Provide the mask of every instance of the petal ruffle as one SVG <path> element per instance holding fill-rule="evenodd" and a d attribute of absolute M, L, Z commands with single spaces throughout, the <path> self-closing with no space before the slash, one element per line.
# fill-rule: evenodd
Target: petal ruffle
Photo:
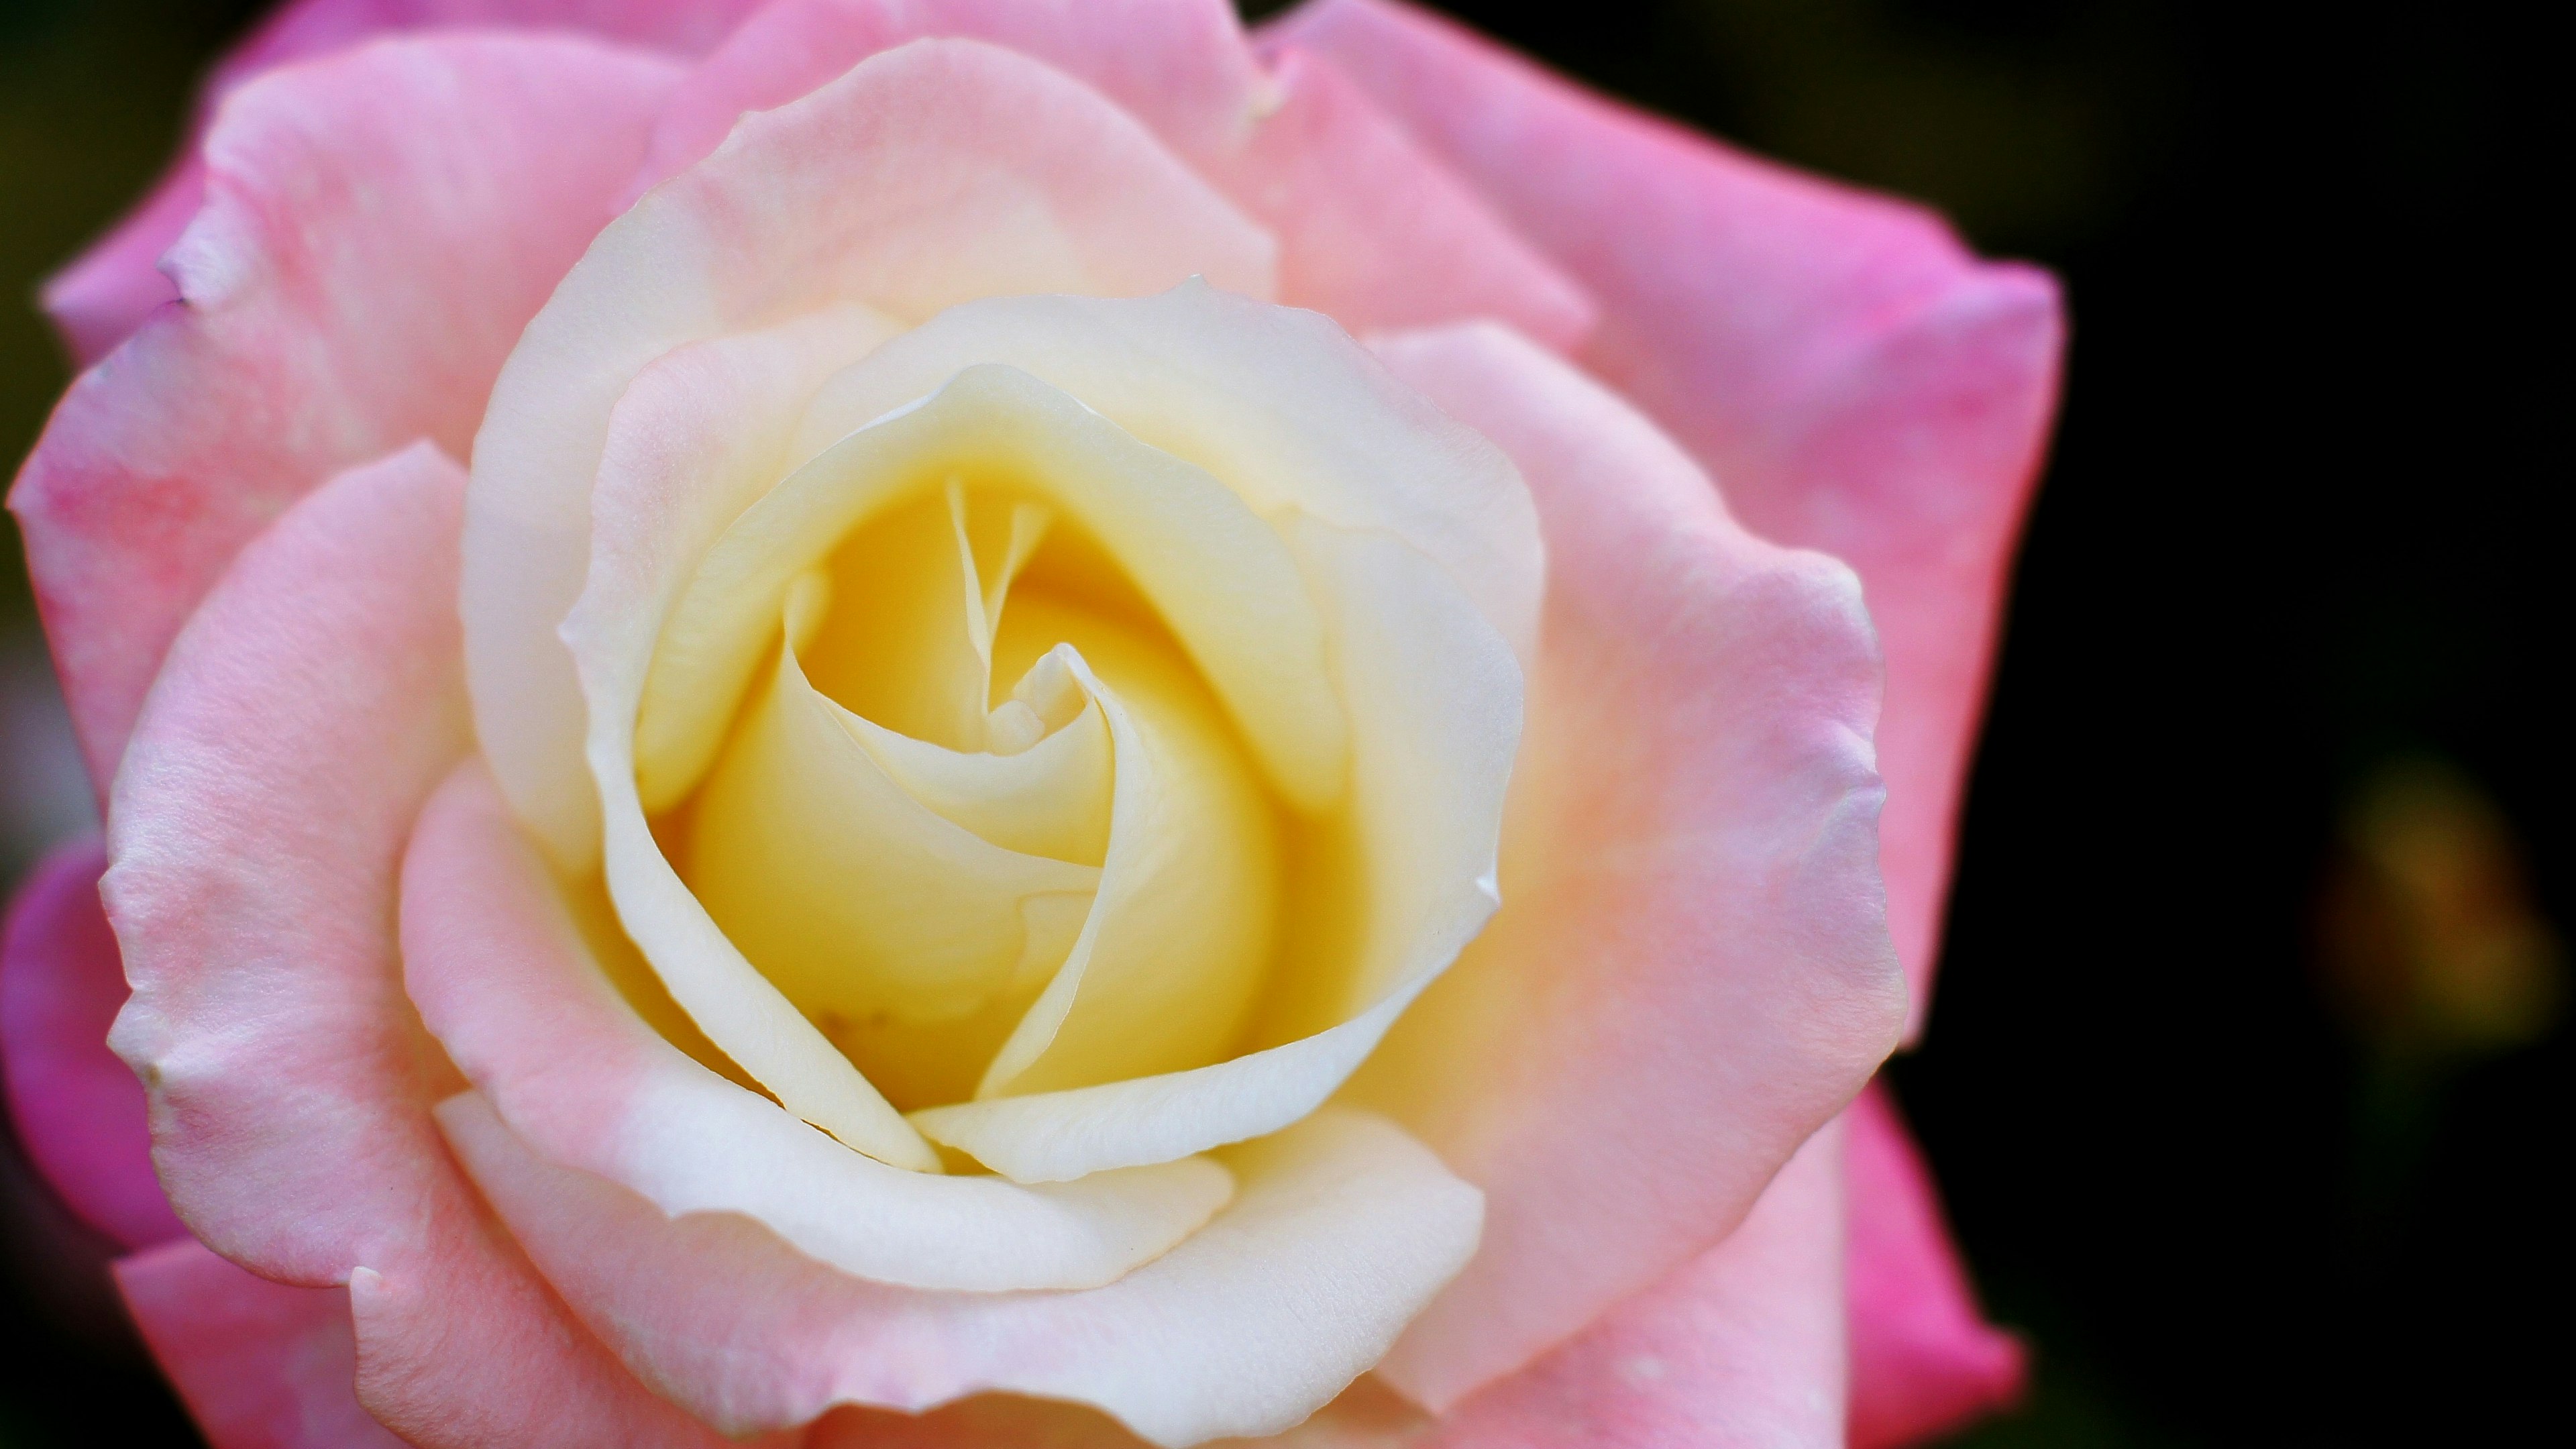
<path fill-rule="evenodd" d="M 330 482 L 244 550 L 176 643 L 137 729 L 111 801 L 104 896 L 134 989 L 109 1039 L 150 1090 L 157 1166 L 182 1219 L 223 1255 L 286 1282 L 337 1284 L 451 1175 L 423 1109 L 431 1084 L 399 986 L 391 917 L 399 853 L 420 803 L 471 741 L 460 686 L 452 595 L 463 472 L 425 443 Z"/>
<path fill-rule="evenodd" d="M 1146 293 L 1200 273 L 1227 287 L 1267 296 L 1275 264 L 1273 242 L 1178 162 L 1139 123 L 1056 70 L 979 41 L 924 39 L 875 56 L 803 99 L 747 120 L 712 156 L 656 188 L 601 234 L 530 326 L 498 382 L 475 446 L 463 593 L 469 676 L 486 753 L 506 796 L 567 868 L 585 870 L 598 851 L 600 804 L 585 767 L 583 690 L 557 631 L 584 586 L 591 496 L 614 407 L 640 369 L 671 350 L 783 316 L 849 302 L 913 323 L 968 297 L 1015 292 Z"/>
<path fill-rule="evenodd" d="M 706 1432 L 638 1387 L 563 1310 L 481 1211 L 429 1120 L 428 1104 L 455 1076 L 424 1039 L 401 992 L 394 934 L 396 868 L 423 798 L 469 745 L 454 610 L 463 471 L 425 444 L 324 484 L 245 550 L 177 641 L 138 728 L 111 805 L 106 899 L 134 988 L 110 1041 L 144 1079 L 153 1105 L 157 1165 L 183 1220 L 226 1257 L 283 1281 L 318 1288 L 347 1284 L 357 1317 L 359 1400 L 421 1446 L 567 1442 L 567 1428 L 614 1425 L 610 1443 L 704 1445 Z"/>
<path fill-rule="evenodd" d="M 1891 929 L 1920 1009 L 1938 935 L 1959 793 L 1982 703 L 2009 560 L 2054 405 L 2064 321 L 2054 280 L 2034 268 L 1978 262 L 1937 218 L 1915 207 L 1788 171 L 1577 89 L 1451 25 L 1393 0 L 1316 0 L 1271 33 L 1330 57 L 1592 293 L 1603 319 L 1584 356 L 1588 366 L 1659 420 L 1714 473 L 1746 525 L 1768 539 L 1834 553 L 1860 574 L 1886 655 L 1886 703 L 1876 745 L 1890 794 L 1880 831 Z"/>
<path fill-rule="evenodd" d="M 178 159 L 143 201 L 92 248 L 45 284 L 42 301 L 80 367 L 89 366 L 140 327 L 152 311 L 181 295 L 156 264 L 178 239 L 205 199 L 206 169 L 198 147 L 208 123 L 229 93 L 271 69 L 336 53 L 387 33 L 462 27 L 496 27 L 573 30 L 684 55 L 703 55 L 761 0 L 400 0 L 298 0 L 277 12 L 218 66 L 206 83 L 199 118 Z"/>
<path fill-rule="evenodd" d="M 1396 374 L 1501 445 L 1529 480 L 1549 552 L 1550 579 L 1523 751 L 1504 831 L 1501 913 L 1383 1045 L 1353 1090 L 1403 1121 L 1489 1196 L 1488 1228 L 1477 1259 L 1381 1366 L 1381 1375 L 1436 1409 L 1510 1370 L 1703 1251 L 1734 1228 L 1781 1163 L 1853 1096 L 1894 1043 L 1905 996 L 1884 926 L 1872 828 L 1881 796 L 1869 749 L 1877 662 L 1853 578 L 1833 560 L 1767 545 L 1742 531 L 1692 462 L 1616 396 L 1506 329 L 1480 326 L 1384 338 L 1378 348 Z"/>
<path fill-rule="evenodd" d="M 1847 1112 L 1850 1227 L 1848 1286 L 1852 1363 L 1850 1434 L 1852 1449 L 1891 1449 L 1926 1441 L 2015 1400 L 2026 1368 L 2020 1342 L 1985 1323 L 1944 1223 L 1933 1181 L 1883 1085 L 1874 1083 Z"/>
<path fill-rule="evenodd" d="M 128 993 L 117 945 L 100 907 L 97 884 L 106 862 L 96 841 L 62 847 L 33 870 L 10 907 L 0 958 L 0 1065 L 5 1065 L 8 1106 L 21 1145 L 40 1174 L 83 1220 L 130 1250 L 185 1235 L 153 1173 L 145 1096 L 132 1071 L 107 1048 L 107 1032 Z"/>
<path fill-rule="evenodd" d="M 669 1217 L 603 1179 L 546 1163 L 511 1133 L 480 1094 L 465 1093 L 439 1108 L 451 1142 L 548 1279 L 644 1380 L 719 1427 L 738 1432 L 805 1423 L 841 1402 L 917 1410 L 987 1389 L 1094 1404 L 1160 1446 L 1191 1445 L 1219 1435 L 1277 1433 L 1304 1418 L 1367 1368 L 1416 1309 L 1474 1248 L 1478 1197 L 1400 1130 L 1368 1114 L 1327 1110 L 1272 1138 L 1224 1153 L 1241 1186 L 1233 1205 L 1172 1251 L 1105 1287 L 1070 1293 L 944 1294 L 892 1288 L 831 1272 L 740 1215 Z"/>
<path fill-rule="evenodd" d="M 169 262 L 186 305 L 167 309 L 70 388 L 20 475 L 11 500 L 23 528 L 33 582 L 94 782 L 104 792 L 169 641 L 238 549 L 290 504 L 332 474 L 425 436 L 463 457 L 495 375 L 523 326 L 607 216 L 677 68 L 662 57 L 568 37 L 448 36 L 382 42 L 266 76 L 228 98 L 208 137 L 209 197 Z"/>

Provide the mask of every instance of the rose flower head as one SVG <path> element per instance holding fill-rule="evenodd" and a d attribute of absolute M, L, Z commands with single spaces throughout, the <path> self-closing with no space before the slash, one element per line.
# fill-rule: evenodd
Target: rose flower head
<path fill-rule="evenodd" d="M 1940 1430 L 2014 1392 L 2018 1350 L 1978 1317 L 1910 1143 L 1869 1078 L 1918 1013 L 2005 563 L 2051 410 L 2061 315 L 2045 275 L 1978 261 L 1926 213 L 1768 165 L 1599 99 L 1393 0 L 1319 0 L 1248 36 L 1221 0 L 301 0 L 220 68 L 181 167 L 46 298 L 84 364 L 11 495 L 106 831 L 41 868 L 12 916 L 0 1002 L 12 1106 L 32 1160 L 72 1208 L 127 1249 L 115 1277 L 148 1345 L 216 1445 L 1188 1445 L 1267 1435 L 1310 1447 L 1896 1443 Z"/>

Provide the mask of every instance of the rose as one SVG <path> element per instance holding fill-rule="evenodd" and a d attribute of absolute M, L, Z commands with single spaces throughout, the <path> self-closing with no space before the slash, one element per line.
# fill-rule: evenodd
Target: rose
<path fill-rule="evenodd" d="M 110 904 L 134 992 L 116 1039 L 150 1085 L 160 1183 L 196 1238 L 174 1238 L 87 1045 L 115 1000 L 74 857 L 38 882 L 11 937 L 11 1088 L 30 1147 L 72 1200 L 137 1247 L 119 1277 L 151 1343 L 219 1441 L 267 1433 L 274 1413 L 437 1443 L 657 1442 L 800 1425 L 835 1402 L 918 1408 L 983 1387 L 1096 1405 L 1164 1443 L 1287 1427 L 1374 1365 L 1302 1433 L 1483 1443 L 1839 1435 L 1847 1177 L 1856 1438 L 1925 1431 L 2009 1384 L 2009 1352 L 1973 1321 L 1902 1137 L 1875 1099 L 1827 1127 L 1895 1036 L 1893 958 L 1923 963 L 2002 560 L 2048 406 L 2057 314 L 2043 278 L 1975 264 L 1915 213 L 1769 170 L 1574 94 L 1409 11 L 1338 2 L 1290 18 L 1255 62 L 1214 7 L 802 4 L 764 8 L 696 65 L 566 36 L 427 31 L 356 48 L 340 6 L 290 11 L 233 74 L 311 53 L 239 88 L 170 192 L 51 294 L 76 342 L 122 338 L 174 217 L 197 216 L 169 260 L 181 294 L 74 387 L 15 494 L 64 680 L 110 806 Z M 851 784 L 904 773 L 902 727 L 928 737 L 908 807 L 1009 856 L 1028 972 L 991 940 L 923 940 L 917 912 L 991 926 L 972 870 L 934 871 L 822 935 L 874 964 L 838 975 L 761 932 L 833 901 L 795 873 L 855 819 Z M 1886 914 L 1875 882 L 1874 655 L 1848 572 L 1754 540 L 1637 404 L 1692 444 L 1750 522 L 1857 563 L 1888 652 Z M 808 1435 L 1115 1433 L 1061 1405 L 981 1398 L 913 1425 L 843 1410 Z M 1075 651 L 1018 673 L 1011 561 L 1063 530 L 1030 577 Z M 1501 838 L 1503 912 L 1409 1011 L 1478 919 L 1523 670 L 1528 719 Z M 631 39 L 676 51 L 726 33 L 724 5 L 621 12 Z M 1284 908 L 1322 945 L 1264 987 L 1259 919 Z M 809 642 L 883 725 L 840 718 L 795 676 Z M 836 594 L 926 571 L 850 614 L 918 625 L 835 641 Z M 1052 951 L 1069 957 L 1130 973 L 1120 1011 L 1094 1013 Z M 1322 323 L 1181 280 L 1309 305 L 1373 339 L 1374 362 Z M 835 725 L 825 768 L 782 739 L 791 709 Z M 1152 611 L 1171 637 L 1123 653 L 1115 616 Z M 1004 1174 L 933 1176 L 926 1135 Z M 1173 780 L 1165 819 L 1117 797 L 1132 778 Z M 1368 921 L 1336 942 L 1323 904 L 1357 898 Z M 997 712 L 970 685 L 1016 648 Z M 1145 605 L 1094 588 L 1107 554 Z M 921 772 L 979 760 L 962 796 Z M 1049 812 L 995 780 L 1051 781 Z"/>

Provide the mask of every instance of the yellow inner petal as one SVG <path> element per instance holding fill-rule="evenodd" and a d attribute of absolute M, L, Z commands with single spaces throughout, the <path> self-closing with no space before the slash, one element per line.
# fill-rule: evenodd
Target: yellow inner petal
<path fill-rule="evenodd" d="M 1278 934 L 1281 814 L 1224 708 L 1109 552 L 1003 481 L 961 470 L 881 511 L 787 586 L 769 664 L 697 790 L 660 830 L 683 877 L 727 936 L 900 1108 L 1085 1084 L 1209 1064 L 1232 1050 L 1272 965 Z"/>

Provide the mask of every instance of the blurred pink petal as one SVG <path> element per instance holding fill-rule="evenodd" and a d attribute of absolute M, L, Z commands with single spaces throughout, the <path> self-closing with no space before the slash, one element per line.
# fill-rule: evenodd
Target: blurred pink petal
<path fill-rule="evenodd" d="M 1087 83 L 1135 116 L 1281 239 L 1281 301 L 1327 311 L 1353 331 L 1493 316 L 1563 351 L 1578 345 L 1592 324 L 1591 305 L 1579 289 L 1328 65 L 1312 57 L 1282 56 L 1270 77 L 1255 63 L 1226 0 L 1096 0 L 1084 5 L 1032 5 L 1013 0 L 783 0 L 758 13 L 681 85 L 660 126 L 638 191 L 709 153 L 745 111 L 773 108 L 803 95 L 870 55 L 925 35 L 983 39 L 1038 59 Z"/>
<path fill-rule="evenodd" d="M 1696 466 L 1619 398 L 1513 332 L 1482 325 L 1382 338 L 1377 349 L 1397 375 L 1504 448 L 1531 484 L 1549 557 L 1549 583 L 1524 748 L 1504 829 L 1501 913 L 1390 1035 L 1357 1084 L 1489 1194 L 1479 1256 L 1401 1341 L 1379 1374 L 1436 1410 L 1515 1368 L 1707 1250 L 1737 1225 L 1781 1164 L 1857 1092 L 1896 1040 L 1904 992 L 1886 937 L 1872 829 L 1881 794 L 1868 749 L 1878 668 L 1854 579 L 1834 560 L 1764 544 L 1738 527 Z"/>
<path fill-rule="evenodd" d="M 10 910 L 0 954 L 0 1066 L 5 1066 L 9 1110 L 21 1145 L 44 1179 L 82 1219 L 130 1250 L 185 1235 L 153 1174 L 143 1089 L 131 1070 L 109 1050 L 105 1037 L 128 993 L 118 951 L 98 901 L 97 881 L 106 863 L 99 843 L 89 840 L 60 848 L 30 872 Z"/>
<path fill-rule="evenodd" d="M 1277 23 L 1270 34 L 1330 57 L 1590 291 L 1602 314 L 1585 362 L 1673 432 L 1711 471 L 1745 524 L 1768 539 L 1834 553 L 1859 571 L 1887 661 L 1886 707 L 1875 742 L 1890 796 L 1880 831 L 1891 929 L 1921 1012 L 1946 889 L 1958 796 L 1981 709 L 2008 564 L 2054 406 L 2064 321 L 2054 280 L 2031 267 L 1979 263 L 1937 218 L 1913 206 L 1789 171 L 1576 88 L 1446 22 L 1392 0 L 1318 0 Z"/>
<path fill-rule="evenodd" d="M 239 86 L 274 67 L 335 53 L 387 32 L 478 26 L 579 31 L 690 56 L 711 50 L 759 0 L 300 0 L 277 11 L 214 69 L 182 153 L 147 197 L 91 249 L 46 283 L 42 300 L 79 366 L 86 367 L 138 329 L 153 309 L 180 296 L 177 287 L 155 265 L 178 239 L 205 197 L 205 170 L 198 143 L 222 100 Z"/>
<path fill-rule="evenodd" d="M 360 1407 L 353 1389 L 356 1355 L 346 1290 L 284 1286 L 242 1270 L 191 1238 L 183 1237 L 117 1261 L 114 1276 L 146 1344 L 214 1449 L 402 1449 L 402 1442 Z"/>
<path fill-rule="evenodd" d="M 1985 1323 L 1944 1224 L 1931 1178 L 1882 1084 L 1873 1083 L 1847 1114 L 1850 1209 L 1849 1303 L 1852 1341 L 1851 1449 L 1891 1449 L 1928 1440 L 2017 1398 L 2026 1368 L 2020 1342 Z"/>
<path fill-rule="evenodd" d="M 578 38 L 455 36 L 383 42 L 257 80 L 228 99 L 207 143 L 213 193 L 172 259 L 187 305 L 163 310 L 133 340 L 72 384 L 13 490 L 37 597 L 94 780 L 105 790 L 168 641 L 236 551 L 294 500 L 333 473 L 425 436 L 463 457 L 503 356 L 600 224 L 633 166 L 676 67 L 667 60 Z"/>

